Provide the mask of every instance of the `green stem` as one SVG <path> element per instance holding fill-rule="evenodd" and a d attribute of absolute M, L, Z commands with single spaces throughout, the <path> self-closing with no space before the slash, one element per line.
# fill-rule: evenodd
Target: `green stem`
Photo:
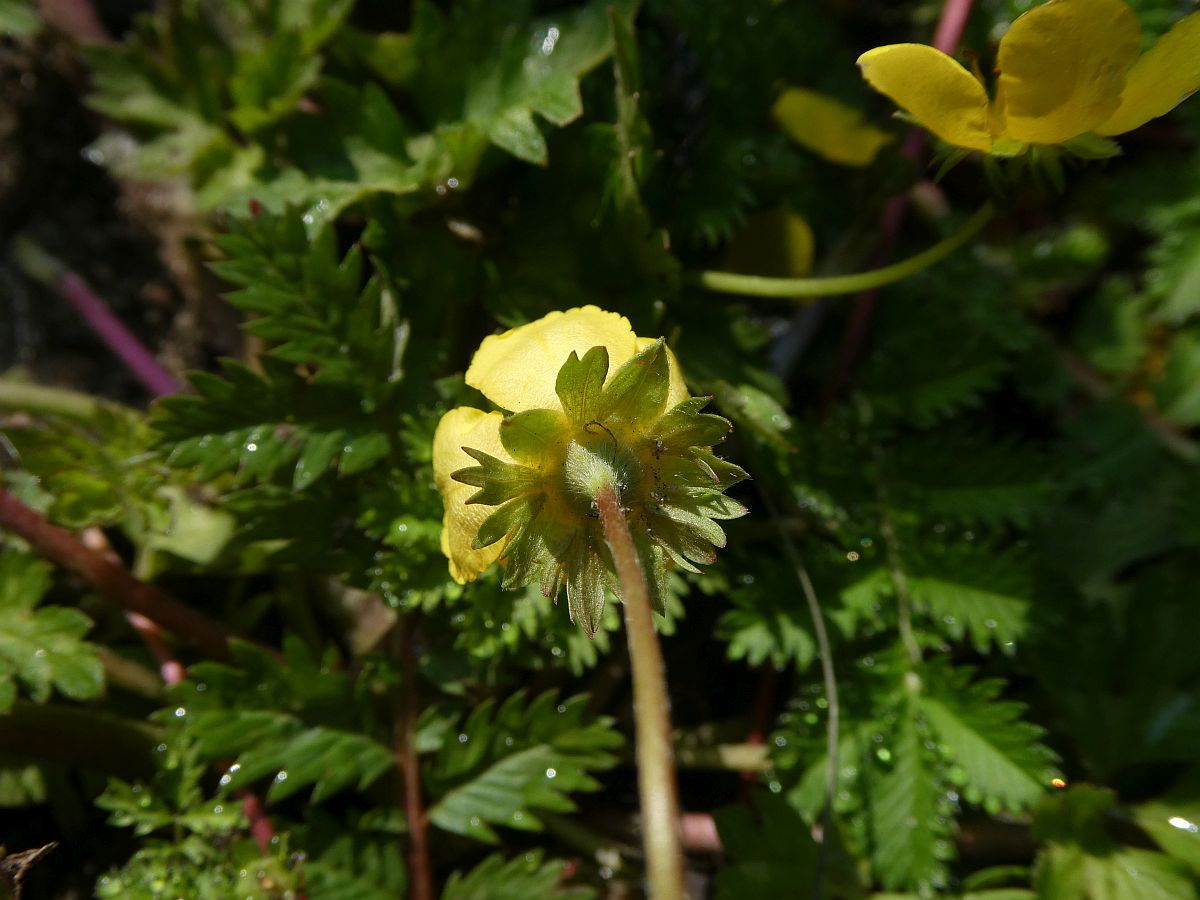
<path fill-rule="evenodd" d="M 681 900 L 684 896 L 682 839 L 664 665 L 654 624 L 648 587 L 616 489 L 609 483 L 597 492 L 595 501 L 620 583 L 633 683 L 636 753 L 644 846 L 650 897 L 654 900 Z"/>
<path fill-rule="evenodd" d="M 141 722 L 97 712 L 87 707 L 74 707 L 57 704 L 40 704 L 19 700 L 0 718 L 0 751 L 34 759 L 50 760 L 130 780 L 149 777 L 155 769 L 155 748 L 162 740 L 161 729 Z"/>
<path fill-rule="evenodd" d="M 85 422 L 93 420 L 106 403 L 88 394 L 7 379 L 0 379 L 0 410 L 13 410 L 35 414 L 51 414 Z"/>
<path fill-rule="evenodd" d="M 995 207 L 989 201 L 972 215 L 958 231 L 931 247 L 905 260 L 870 271 L 846 275 L 804 278 L 780 278 L 716 271 L 685 272 L 685 282 L 714 292 L 783 299 L 797 299 L 856 293 L 881 287 L 901 280 L 940 262 L 974 238 L 995 213 Z"/>

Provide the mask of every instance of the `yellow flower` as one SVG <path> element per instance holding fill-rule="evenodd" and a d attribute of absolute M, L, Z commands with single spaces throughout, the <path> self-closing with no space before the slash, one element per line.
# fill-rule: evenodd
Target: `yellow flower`
<path fill-rule="evenodd" d="M 789 87 L 782 92 L 772 107 L 772 116 L 790 138 L 828 161 L 841 165 L 861 167 L 872 163 L 881 148 L 893 140 L 891 135 L 874 127 L 866 121 L 861 111 L 820 92 L 800 87 Z"/>
<path fill-rule="evenodd" d="M 1088 134 L 1107 136 L 1122 134 L 1168 112 L 1200 87 L 1200 12 L 1183 18 L 1146 53 L 1140 55 L 1141 35 L 1139 19 L 1123 0 L 1052 0 L 1018 17 L 999 42 L 995 94 L 990 103 L 983 83 L 953 59 L 935 48 L 917 44 L 888 45 L 865 52 L 857 61 L 867 81 L 914 117 L 922 126 L 955 147 L 1012 156 L 1028 145 L 1058 145 Z"/>
<path fill-rule="evenodd" d="M 539 580 L 547 596 L 556 596 L 565 583 L 572 617 L 593 634 L 603 608 L 605 584 L 611 582 L 611 564 L 594 506 L 596 480 L 616 487 L 654 596 L 661 601 L 667 563 L 694 571 L 692 563 L 712 561 L 712 546 L 724 546 L 724 533 L 713 520 L 740 516 L 746 509 L 720 492 L 746 475 L 739 468 L 715 457 L 708 448 L 723 439 L 730 427 L 723 418 L 699 412 L 708 398 L 689 398 L 677 361 L 662 341 L 637 337 L 625 317 L 590 306 L 547 315 L 536 322 L 484 339 L 467 372 L 465 380 L 507 413 L 459 407 L 443 415 L 432 442 L 434 475 L 445 506 L 441 543 L 453 578 L 461 584 L 476 579 L 498 559 L 503 561 L 507 588 Z"/>

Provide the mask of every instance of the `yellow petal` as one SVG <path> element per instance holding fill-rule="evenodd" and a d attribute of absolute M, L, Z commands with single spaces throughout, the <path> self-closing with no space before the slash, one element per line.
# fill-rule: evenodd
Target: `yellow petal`
<path fill-rule="evenodd" d="M 1053 0 L 1020 16 L 1001 39 L 998 55 L 998 93 L 1004 97 L 1005 137 L 1026 143 L 1056 144 L 1098 128 L 1118 108 L 1127 72 L 1140 53 L 1140 25 L 1134 12 L 1121 0 Z"/>
<path fill-rule="evenodd" d="M 690 396 L 678 360 L 670 348 L 664 345 L 667 357 L 669 370 L 669 385 L 667 398 L 664 409 L 668 410 Z M 636 340 L 636 349 L 638 353 L 655 342 L 654 339 L 639 336 Z"/>
<path fill-rule="evenodd" d="M 452 480 L 452 472 L 479 464 L 461 449 L 465 446 L 479 450 L 506 461 L 512 461 L 500 442 L 499 429 L 503 416 L 497 412 L 487 413 L 469 407 L 458 407 L 447 412 L 439 422 L 433 439 L 433 462 L 435 482 L 444 502 L 444 514 L 441 547 L 448 559 L 450 575 L 460 584 L 474 580 L 500 556 L 507 543 L 507 538 L 482 549 L 472 549 L 472 544 L 480 525 L 497 507 L 483 505 L 467 505 L 466 501 L 476 492 L 477 488 Z"/>
<path fill-rule="evenodd" d="M 581 357 L 592 347 L 603 345 L 609 351 L 610 373 L 636 353 L 636 337 L 626 317 L 591 306 L 564 311 L 554 312 L 534 322 L 484 339 L 466 374 L 467 383 L 483 392 L 497 406 L 510 411 L 561 407 L 554 388 L 558 372 L 573 350 Z"/>
<path fill-rule="evenodd" d="M 988 99 L 984 88 L 969 72 L 950 57 L 935 48 L 917 44 L 896 44 L 873 49 L 859 57 L 858 64 L 869 84 L 912 115 L 928 130 L 952 145 L 985 152 L 990 150 L 992 142 L 987 123 Z"/>
<path fill-rule="evenodd" d="M 867 123 L 861 111 L 817 91 L 795 87 L 784 90 L 771 109 L 773 117 L 787 135 L 801 145 L 834 163 L 852 166 L 866 166 L 872 162 L 880 149 L 892 140 L 892 135 Z"/>
<path fill-rule="evenodd" d="M 1116 112 L 1096 131 L 1106 136 L 1125 133 L 1171 110 L 1189 95 L 1200 89 L 1200 12 L 1191 14 L 1180 21 L 1134 64 L 1127 74 L 1126 85 Z"/>

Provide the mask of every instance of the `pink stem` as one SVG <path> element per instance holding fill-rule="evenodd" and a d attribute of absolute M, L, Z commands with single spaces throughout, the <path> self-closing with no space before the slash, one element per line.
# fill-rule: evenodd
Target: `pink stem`
<path fill-rule="evenodd" d="M 185 667 L 173 656 L 163 637 L 161 629 L 151 620 L 136 612 L 126 612 L 126 619 L 138 634 L 158 664 L 160 673 L 164 683 L 169 686 L 181 683 L 186 677 Z"/>
<path fill-rule="evenodd" d="M 270 855 L 272 841 L 275 836 L 275 831 L 263 804 L 259 797 L 246 790 L 242 793 L 243 807 L 243 813 L 248 821 L 251 833 L 261 854 L 265 856 Z"/>
<path fill-rule="evenodd" d="M 869 331 L 879 293 L 878 288 L 859 295 L 843 336 L 837 367 L 824 395 L 822 409 L 825 415 L 843 391 L 849 380 Z M 934 38 L 934 46 L 943 52 L 952 55 L 956 52 L 972 7 L 973 0 L 945 0 Z M 908 197 L 902 194 L 891 198 L 885 206 L 881 218 L 880 237 L 874 262 L 876 267 L 886 265 L 893 253 L 907 211 Z M 925 132 L 915 126 L 907 134 L 900 150 L 902 157 L 919 163 L 925 148 Z"/>
<path fill-rule="evenodd" d="M 133 375 L 155 397 L 179 393 L 182 389 L 180 383 L 161 366 L 155 358 L 125 326 L 82 278 L 73 272 L 65 271 L 57 276 L 53 285 Z"/>
<path fill-rule="evenodd" d="M 934 37 L 933 46 L 945 53 L 952 55 L 956 52 L 970 14 L 973 0 L 946 0 Z"/>
<path fill-rule="evenodd" d="M 28 237 L 18 236 L 11 241 L 10 256 L 23 272 L 38 282 L 59 292 L 90 327 L 114 353 L 131 373 L 156 397 L 178 393 L 183 389 L 180 383 L 163 368 L 154 357 L 124 325 L 82 277 L 71 271 L 60 261 Z"/>

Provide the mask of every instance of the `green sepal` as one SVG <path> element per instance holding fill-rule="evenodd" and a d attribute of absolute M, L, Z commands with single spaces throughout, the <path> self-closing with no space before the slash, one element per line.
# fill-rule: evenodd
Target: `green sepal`
<path fill-rule="evenodd" d="M 1069 139 L 1061 144 L 1062 148 L 1070 154 L 1079 158 L 1087 160 L 1095 160 L 1111 158 L 1117 156 L 1122 155 L 1123 151 L 1120 145 L 1112 139 L 1094 133 L 1088 132 Z"/>
<path fill-rule="evenodd" d="M 535 409 L 521 412 L 505 417 L 499 427 L 500 441 L 505 448 L 517 461 L 536 468 L 543 462 L 548 451 L 556 444 L 562 444 L 566 439 L 566 424 L 558 411 L 546 409 Z"/>
<path fill-rule="evenodd" d="M 495 543 L 516 529 L 530 522 L 537 513 L 544 501 L 544 495 L 539 494 L 535 496 L 519 496 L 503 504 L 484 520 L 479 527 L 472 543 L 473 549 L 481 549 Z"/>
<path fill-rule="evenodd" d="M 594 637 L 602 618 L 605 603 L 606 557 L 602 555 L 601 547 L 591 534 L 587 533 L 578 536 L 576 545 L 571 548 L 570 561 L 565 567 L 567 571 L 567 593 L 570 619 L 582 627 L 589 637 Z"/>
<path fill-rule="evenodd" d="M 633 531 L 633 541 L 644 572 L 654 611 L 665 616 L 668 588 L 668 577 L 666 569 L 666 559 L 664 549 L 652 541 L 643 528 Z"/>
<path fill-rule="evenodd" d="M 749 474 L 739 466 L 716 456 L 709 450 L 702 448 L 693 448 L 688 452 L 690 457 L 703 467 L 704 471 L 711 477 L 713 483 L 718 490 L 723 491 L 736 484 L 749 478 Z"/>
<path fill-rule="evenodd" d="M 716 520 L 732 520 L 748 514 L 749 510 L 744 504 L 714 490 L 696 494 L 688 505 L 699 515 Z"/>
<path fill-rule="evenodd" d="M 609 367 L 609 356 L 605 346 L 596 346 L 587 351 L 581 360 L 573 351 L 559 371 L 556 381 L 555 389 L 563 408 L 572 424 L 580 427 L 596 420 Z"/>
<path fill-rule="evenodd" d="M 731 422 L 721 416 L 699 412 L 712 399 L 706 396 L 685 399 L 665 414 L 655 428 L 652 437 L 662 445 L 662 449 L 668 452 L 681 453 L 691 447 L 709 447 L 724 440 L 732 428 Z"/>
<path fill-rule="evenodd" d="M 713 563 L 717 557 L 712 544 L 694 530 L 664 517 L 660 517 L 655 521 L 653 532 L 655 539 L 678 568 L 694 573 L 701 572 L 694 564 L 705 565 Z"/>
<path fill-rule="evenodd" d="M 722 548 L 726 545 L 726 537 L 722 528 L 706 516 L 678 505 L 662 505 L 656 511 L 660 516 L 664 516 L 683 528 L 692 532 L 715 547 Z"/>
<path fill-rule="evenodd" d="M 463 450 L 481 465 L 457 470 L 451 474 L 451 479 L 480 489 L 465 502 L 469 504 L 499 505 L 517 496 L 527 493 L 541 483 L 539 473 L 526 467 L 505 462 L 482 451 L 463 446 Z"/>
<path fill-rule="evenodd" d="M 572 535 L 547 517 L 534 515 L 529 522 L 521 527 L 507 546 L 504 553 L 505 574 L 502 583 L 506 589 L 514 589 L 536 581 L 541 583 L 544 589 L 553 578 L 554 570 L 561 568 L 559 561 L 571 543 Z"/>
<path fill-rule="evenodd" d="M 661 338 L 623 364 L 613 375 L 604 389 L 597 415 L 601 420 L 653 423 L 661 415 L 669 390 L 669 364 L 664 341 Z"/>

